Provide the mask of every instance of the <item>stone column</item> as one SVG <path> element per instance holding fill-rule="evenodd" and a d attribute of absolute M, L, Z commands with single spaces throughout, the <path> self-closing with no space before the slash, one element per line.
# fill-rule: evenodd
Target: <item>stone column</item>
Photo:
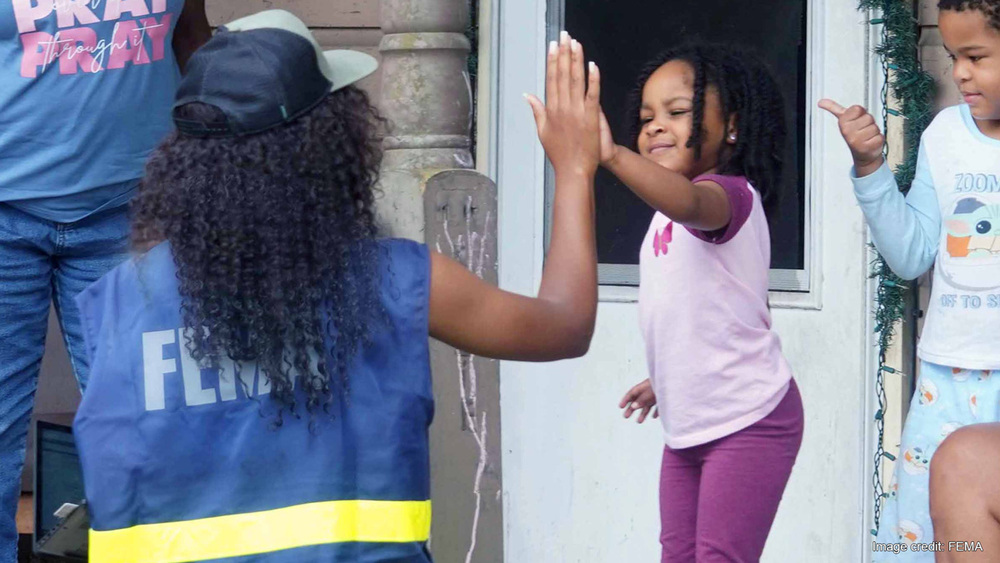
<path fill-rule="evenodd" d="M 464 34 L 468 24 L 468 0 L 381 0 L 382 95 L 380 107 L 391 128 L 384 142 L 385 155 L 381 172 L 380 217 L 391 235 L 427 242 L 428 246 L 454 259 L 491 284 L 497 284 L 497 242 L 496 186 L 490 179 L 472 170 L 474 163 L 470 152 L 473 99 L 467 67 L 470 44 Z M 440 343 L 432 342 L 431 353 L 436 413 L 431 432 L 431 466 L 434 510 L 431 549 L 437 561 L 476 563 L 503 563 L 503 542 L 499 373 L 497 362 L 464 354 Z"/>
<path fill-rule="evenodd" d="M 472 114 L 472 95 L 467 69 L 470 44 L 464 35 L 469 12 L 465 0 L 381 0 L 381 22 L 384 35 L 379 48 L 382 58 L 382 80 L 381 109 L 391 125 L 384 143 L 385 155 L 382 170 L 382 219 L 393 235 L 423 240 L 424 227 L 422 193 L 428 174 L 445 169 L 468 169 L 474 167 L 470 149 L 470 130 Z"/>

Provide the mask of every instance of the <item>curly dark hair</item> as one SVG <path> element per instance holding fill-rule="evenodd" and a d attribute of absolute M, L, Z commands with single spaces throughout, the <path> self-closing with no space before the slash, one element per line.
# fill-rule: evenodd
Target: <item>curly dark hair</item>
<path fill-rule="evenodd" d="M 958 11 L 973 10 L 982 12 L 986 17 L 993 28 L 1000 31 L 1000 0 L 940 0 L 938 4 L 939 10 L 951 10 Z"/>
<path fill-rule="evenodd" d="M 169 240 L 177 269 L 184 322 L 190 329 L 186 345 L 200 365 L 218 367 L 223 356 L 242 364 L 254 362 L 271 384 L 271 397 L 279 402 L 278 425 L 284 408 L 296 415 L 295 378 L 304 377 L 307 412 L 329 405 L 335 389 L 348 390 L 347 365 L 385 316 L 378 289 L 380 253 L 374 240 L 378 232 L 373 193 L 382 154 L 376 137 L 383 121 L 363 91 L 350 86 L 333 93 L 306 114 L 282 126 L 255 135 L 231 138 L 201 138 L 172 133 L 150 158 L 139 192 L 133 203 L 132 243 L 139 251 Z M 193 103 L 177 108 L 177 117 L 214 123 L 226 120 L 215 106 Z"/>
<path fill-rule="evenodd" d="M 713 88 L 718 92 L 724 122 L 728 122 L 728 116 L 735 115 L 738 134 L 736 143 L 728 157 L 719 165 L 719 174 L 744 176 L 758 191 L 770 208 L 773 203 L 775 191 L 781 187 L 785 145 L 787 131 L 784 100 L 777 82 L 762 61 L 744 50 L 737 51 L 726 46 L 707 43 L 688 43 L 661 53 L 645 65 L 641 71 L 629 105 L 629 120 L 633 128 L 632 142 L 635 149 L 641 127 L 640 113 L 643 89 L 650 76 L 669 61 L 680 60 L 688 63 L 694 71 L 695 79 L 692 118 L 692 133 L 686 144 L 687 148 L 694 148 L 696 158 L 700 158 L 703 146 L 705 101 L 706 89 Z"/>

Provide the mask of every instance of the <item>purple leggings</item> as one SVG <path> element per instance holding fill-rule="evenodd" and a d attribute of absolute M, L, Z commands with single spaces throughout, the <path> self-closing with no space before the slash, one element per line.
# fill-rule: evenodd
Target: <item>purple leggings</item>
<path fill-rule="evenodd" d="M 771 414 L 747 428 L 715 441 L 685 449 L 665 448 L 661 467 L 660 488 L 662 563 L 755 562 L 759 560 L 801 443 L 803 428 L 803 413 L 801 399 L 793 379 L 786 394 Z"/>

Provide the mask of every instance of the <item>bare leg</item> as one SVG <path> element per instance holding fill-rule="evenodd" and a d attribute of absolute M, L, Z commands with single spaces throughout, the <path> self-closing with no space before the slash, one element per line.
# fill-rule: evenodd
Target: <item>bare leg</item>
<path fill-rule="evenodd" d="M 1000 423 L 970 425 L 957 430 L 944 441 L 932 457 L 930 473 L 930 509 L 936 541 L 941 542 L 942 551 L 937 552 L 936 563 L 1000 562 Z M 976 546 L 977 541 L 983 546 L 981 551 L 962 551 Z"/>

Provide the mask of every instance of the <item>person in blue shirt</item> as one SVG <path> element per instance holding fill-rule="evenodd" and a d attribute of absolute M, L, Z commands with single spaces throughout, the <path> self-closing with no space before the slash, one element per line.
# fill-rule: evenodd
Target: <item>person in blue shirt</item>
<path fill-rule="evenodd" d="M 100 2 L 53 0 L 0 0 L 0 563 L 15 562 L 17 535 L 15 523 L 28 424 L 45 342 L 50 303 L 54 303 L 74 373 L 82 389 L 87 383 L 88 369 L 74 296 L 127 257 L 128 228 L 125 204 L 134 193 L 148 156 L 171 128 L 169 113 L 181 69 L 193 52 L 211 35 L 203 0 L 128 0 Z"/>
<path fill-rule="evenodd" d="M 89 560 L 93 563 L 152 561 L 311 562 L 428 562 L 431 514 L 428 430 L 434 411 L 428 341 L 430 337 L 481 356 L 540 362 L 580 356 L 588 350 L 596 315 L 597 279 L 593 184 L 599 156 L 599 72 L 593 64 L 585 80 L 582 47 L 567 36 L 549 50 L 546 104 L 531 96 L 540 140 L 556 172 L 551 245 L 537 298 L 502 292 L 460 264 L 416 242 L 378 237 L 375 191 L 380 159 L 381 119 L 364 92 L 351 84 L 376 70 L 375 59 L 352 51 L 322 51 L 305 24 L 288 12 L 273 9 L 225 25 L 190 61 L 172 114 L 177 127 L 153 155 L 134 205 L 132 236 L 138 253 L 78 296 L 92 367 L 91 379 L 74 424 L 91 521 Z"/>

